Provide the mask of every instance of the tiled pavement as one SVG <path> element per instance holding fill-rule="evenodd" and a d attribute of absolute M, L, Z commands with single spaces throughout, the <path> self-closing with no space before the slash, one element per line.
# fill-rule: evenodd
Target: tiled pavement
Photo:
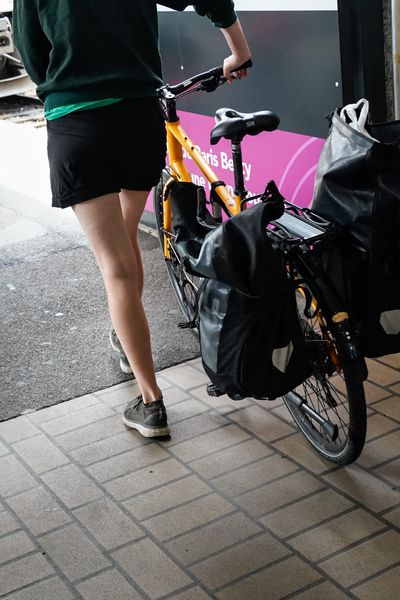
<path fill-rule="evenodd" d="M 128 600 L 147 599 L 204 600 L 210 598 L 221 600 L 340 600 L 347 598 L 366 600 L 399 600 L 400 590 L 400 355 L 369 363 L 370 379 L 366 386 L 369 407 L 368 442 L 357 464 L 339 469 L 314 454 L 293 427 L 280 401 L 269 403 L 208 398 L 204 389 L 205 378 L 199 360 L 166 370 L 160 374 L 173 435 L 169 441 L 148 441 L 122 424 L 120 411 L 137 390 L 134 381 L 33 413 L 0 424 L 0 597 L 9 600 Z"/>

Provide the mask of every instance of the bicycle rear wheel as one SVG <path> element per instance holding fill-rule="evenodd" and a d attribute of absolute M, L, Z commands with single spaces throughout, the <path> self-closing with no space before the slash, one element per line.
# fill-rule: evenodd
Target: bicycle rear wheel
<path fill-rule="evenodd" d="M 169 240 L 170 258 L 165 259 L 166 268 L 179 306 L 184 317 L 187 322 L 192 322 L 197 315 L 198 290 L 203 279 L 193 275 L 188 272 L 174 245 L 172 232 L 164 232 L 163 227 L 163 193 L 164 187 L 171 175 L 164 171 L 159 183 L 154 190 L 154 208 L 157 228 L 162 249 L 164 249 L 164 238 L 166 234 Z"/>
<path fill-rule="evenodd" d="M 307 354 L 312 366 L 312 375 L 300 386 L 286 395 L 283 399 L 297 426 L 317 452 L 325 458 L 339 464 L 349 464 L 358 458 L 364 446 L 366 431 L 366 405 L 363 385 L 353 364 L 359 355 L 357 341 L 346 321 L 338 328 L 325 315 L 317 299 L 314 295 L 316 309 L 312 315 L 306 301 L 307 295 L 298 290 L 296 294 L 297 308 L 305 342 Z M 300 399 L 337 428 L 334 436 L 330 435 L 326 429 L 297 406 Z"/>

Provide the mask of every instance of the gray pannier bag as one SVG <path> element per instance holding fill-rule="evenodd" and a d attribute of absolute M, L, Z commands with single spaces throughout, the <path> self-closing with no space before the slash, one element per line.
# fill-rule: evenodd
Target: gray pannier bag
<path fill-rule="evenodd" d="M 352 305 L 360 336 L 361 347 L 365 356 L 375 357 L 400 351 L 400 121 L 373 125 L 368 123 L 368 101 L 364 100 L 336 111 L 331 118 L 331 128 L 320 157 L 317 171 L 312 210 L 341 227 L 347 238 L 347 254 L 342 257 L 342 270 L 347 281 L 344 287 L 348 290 L 346 305 Z"/>
<path fill-rule="evenodd" d="M 220 224 L 216 222 L 207 210 L 204 189 L 193 184 L 173 181 L 170 190 L 173 218 L 174 245 L 185 263 L 186 268 L 194 274 L 205 278 L 201 287 L 196 324 L 200 334 L 200 344 L 204 369 L 218 392 L 227 394 L 234 399 L 249 397 L 264 399 L 274 399 L 285 394 L 303 382 L 312 372 L 307 358 L 295 301 L 295 288 L 286 271 L 283 255 L 271 245 L 267 232 L 267 223 L 283 214 L 283 198 L 279 195 L 244 211 Z"/>

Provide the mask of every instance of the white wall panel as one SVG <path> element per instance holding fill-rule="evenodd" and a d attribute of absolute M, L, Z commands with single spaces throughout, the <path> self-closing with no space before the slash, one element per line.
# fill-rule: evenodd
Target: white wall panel
<path fill-rule="evenodd" d="M 337 0 L 234 0 L 235 4 L 236 10 L 241 11 L 330 11 L 337 10 Z M 172 10 L 159 5 L 159 11 L 167 11 Z M 190 6 L 187 10 L 193 10 Z"/>

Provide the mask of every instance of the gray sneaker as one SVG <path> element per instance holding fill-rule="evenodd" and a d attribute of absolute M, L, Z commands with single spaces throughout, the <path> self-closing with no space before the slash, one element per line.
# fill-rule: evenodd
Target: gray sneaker
<path fill-rule="evenodd" d="M 109 334 L 109 338 L 111 347 L 119 354 L 119 359 L 120 367 L 123 372 L 128 374 L 132 374 L 133 372 L 126 355 L 124 352 L 121 344 L 114 329 L 112 328 Z"/>
<path fill-rule="evenodd" d="M 127 427 L 136 429 L 145 437 L 151 437 L 168 436 L 170 432 L 167 421 L 167 416 L 165 407 L 162 398 L 148 405 L 144 404 L 142 394 L 129 403 L 123 414 L 123 421 Z"/>

